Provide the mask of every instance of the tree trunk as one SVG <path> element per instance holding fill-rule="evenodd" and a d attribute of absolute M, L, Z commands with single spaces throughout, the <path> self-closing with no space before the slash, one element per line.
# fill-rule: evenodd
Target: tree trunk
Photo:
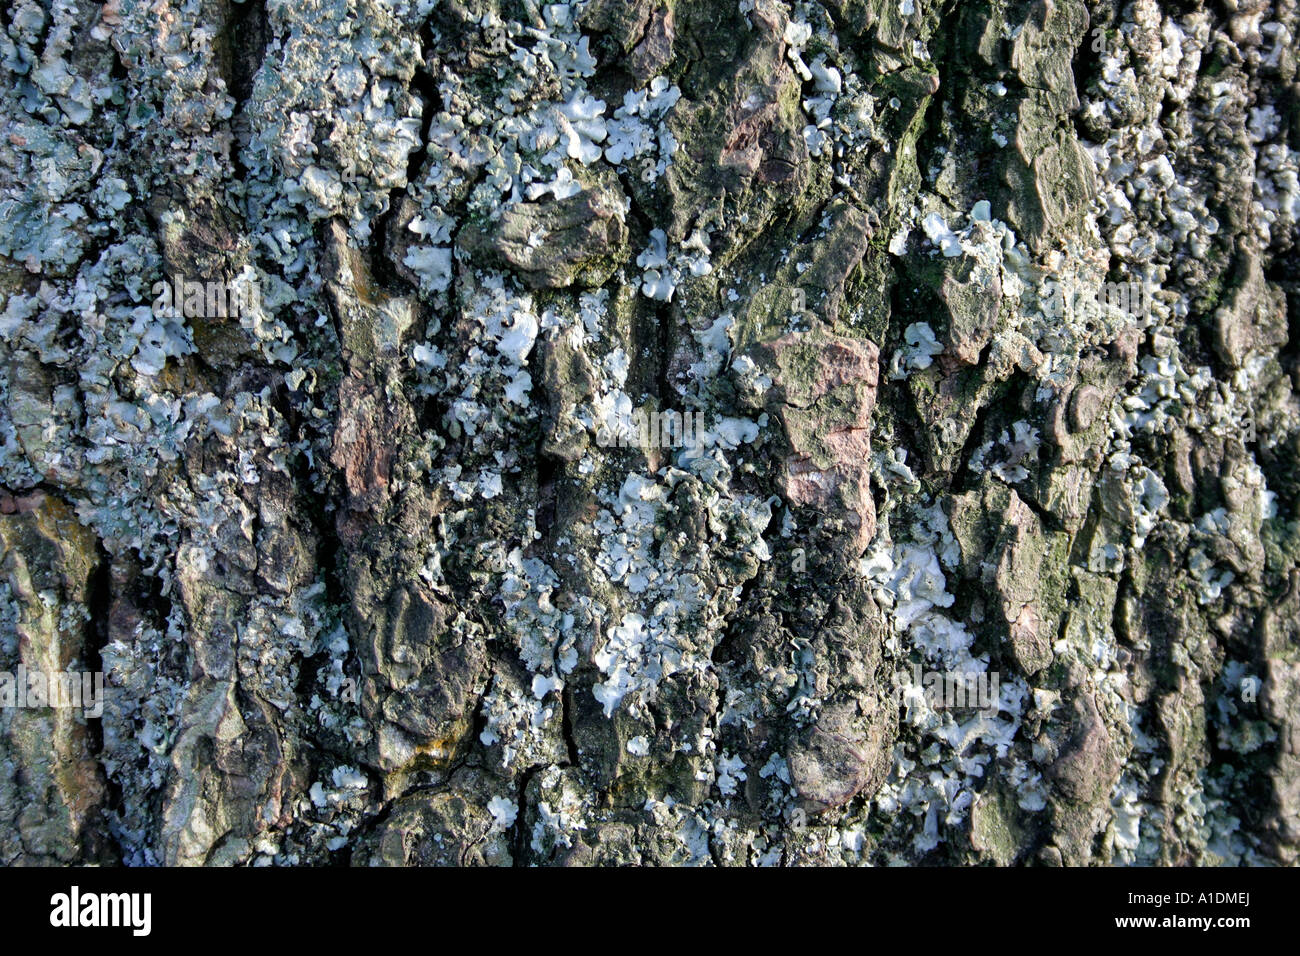
<path fill-rule="evenodd" d="M 1294 862 L 1300 843 L 1300 338 L 1296 248 L 1300 162 L 1296 0 L 1085 2 L 1081 0 L 589 0 L 551 6 L 528 0 L 16 0 L 1 14 L 0 349 L 0 862 L 31 864 L 1186 864 Z"/>

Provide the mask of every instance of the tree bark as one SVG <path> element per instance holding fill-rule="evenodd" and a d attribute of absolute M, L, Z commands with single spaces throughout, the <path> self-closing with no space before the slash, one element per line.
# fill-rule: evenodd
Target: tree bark
<path fill-rule="evenodd" d="M 1297 350 L 1300 109 L 1294 0 L 1084 2 L 1080 0 L 577 0 L 197 0 L 16 0 L 0 16 L 0 486 L 0 863 L 125 865 L 1092 864 L 1293 864 L 1300 844 L 1300 365 Z M 78 700 L 31 697 L 32 674 L 51 687 L 76 674 Z"/>

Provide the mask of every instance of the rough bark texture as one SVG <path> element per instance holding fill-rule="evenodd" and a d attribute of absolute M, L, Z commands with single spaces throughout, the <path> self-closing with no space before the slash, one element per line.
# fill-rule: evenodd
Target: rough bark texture
<path fill-rule="evenodd" d="M 0 863 L 258 864 L 1293 863 L 1300 848 L 1300 269 L 1300 95 L 1296 0 L 821 0 L 576 0 L 12 0 L 0 21 L 0 670 L 104 672 L 103 716 L 50 707 L 0 709 Z M 977 710 L 905 686 L 917 674 L 997 675 L 996 699 Z M 241 302 L 161 301 L 156 283 L 171 278 L 257 290 Z"/>

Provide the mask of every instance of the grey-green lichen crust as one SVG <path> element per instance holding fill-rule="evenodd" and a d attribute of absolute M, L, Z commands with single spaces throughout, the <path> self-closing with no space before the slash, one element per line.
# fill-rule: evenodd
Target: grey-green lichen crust
<path fill-rule="evenodd" d="M 1300 284 L 1300 119 L 1295 4 L 1273 0 L 1163 7 L 1152 0 L 573 0 L 14 0 L 0 24 L 0 667 L 103 670 L 104 713 L 0 711 L 0 862 L 164 864 L 1292 864 L 1300 851 Z M 154 283 L 175 276 L 257 288 L 252 307 L 229 317 L 156 308 Z M 899 683 L 917 671 L 999 676 L 991 707 L 947 708 Z M 644 440 L 636 412 L 688 414 L 701 426 L 689 447 Z M 1138 309 L 1097 294 L 1119 284 L 1149 290 Z"/>

